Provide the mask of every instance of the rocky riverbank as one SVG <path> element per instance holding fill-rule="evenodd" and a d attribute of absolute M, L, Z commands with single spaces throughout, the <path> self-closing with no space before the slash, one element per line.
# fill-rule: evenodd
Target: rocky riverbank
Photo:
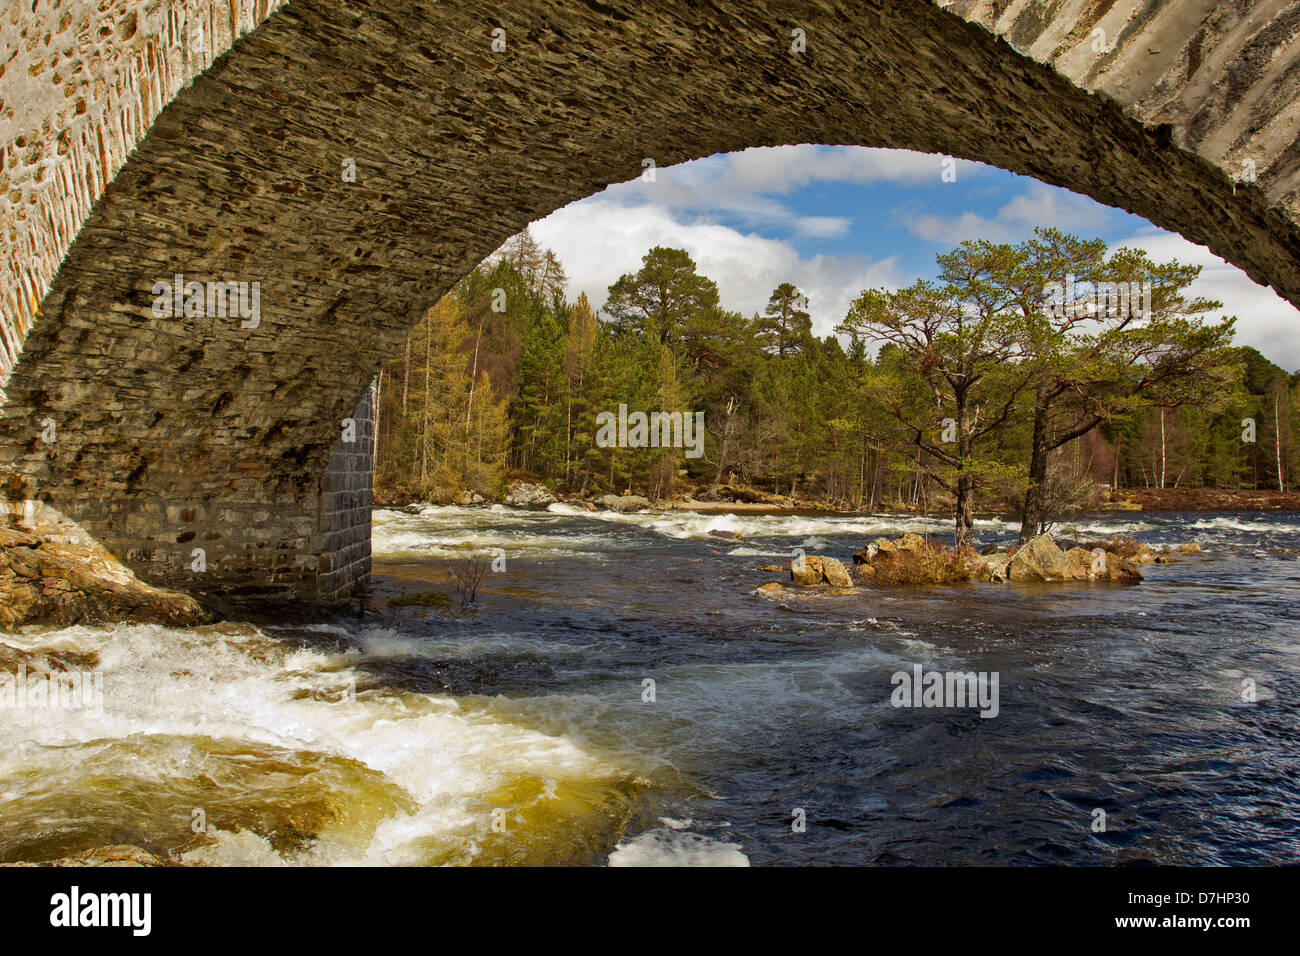
<path fill-rule="evenodd" d="M 1275 510 L 1300 511 L 1300 491 L 1281 492 L 1273 490 L 1194 488 L 1130 488 L 1109 492 L 1106 498 L 1108 506 L 1120 510 L 1171 511 L 1230 511 Z"/>
<path fill-rule="evenodd" d="M 509 482 L 504 493 L 497 498 L 464 491 L 451 503 L 463 506 L 489 505 L 497 502 L 512 507 L 537 508 L 558 502 L 585 508 L 631 511 L 647 508 L 696 511 L 703 513 L 742 513 L 862 513 L 864 509 L 843 502 L 814 497 L 779 495 L 747 487 L 723 485 L 714 497 L 698 492 L 653 499 L 627 492 L 623 494 L 578 495 L 553 491 L 540 482 L 517 479 Z M 1196 488 L 1129 488 L 1102 492 L 1096 511 L 1191 511 L 1300 510 L 1300 492 Z M 868 510 L 882 513 L 920 515 L 943 514 L 945 504 L 934 500 L 925 508 L 909 502 L 883 501 Z M 414 496 L 386 494 L 382 489 L 375 491 L 376 507 L 404 507 L 423 503 Z M 980 515 L 1013 518 L 1019 513 L 1013 502 L 988 502 Z"/>
<path fill-rule="evenodd" d="M 0 520 L 0 630 L 12 631 L 27 625 L 69 626 L 129 622 L 187 626 L 208 622 L 210 616 L 195 599 L 183 593 L 153 587 L 141 581 L 78 527 L 48 512 L 23 527 L 7 508 Z"/>

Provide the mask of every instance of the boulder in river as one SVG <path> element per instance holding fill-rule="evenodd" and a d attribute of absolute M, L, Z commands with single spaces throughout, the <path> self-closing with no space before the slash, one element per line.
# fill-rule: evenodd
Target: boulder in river
<path fill-rule="evenodd" d="M 1008 567 L 1012 558 L 1011 554 L 1004 552 L 995 552 L 981 558 L 976 570 L 976 577 L 982 581 L 1004 583 L 1008 581 Z"/>
<path fill-rule="evenodd" d="M 1106 580 L 1114 583 L 1133 584 L 1141 582 L 1144 578 L 1135 562 L 1111 553 L 1106 553 L 1105 571 L 1096 573 L 1092 576 L 1098 580 Z"/>
<path fill-rule="evenodd" d="M 516 507 L 543 507 L 556 502 L 555 498 L 545 486 L 516 480 L 509 485 L 505 499 L 505 504 Z"/>
<path fill-rule="evenodd" d="M 621 495 L 607 494 L 595 500 L 597 504 L 607 509 L 623 513 L 648 509 L 651 505 L 650 500 L 638 495 Z"/>
<path fill-rule="evenodd" d="M 57 543 L 39 535 L 6 528 L 0 530 L 0 629 L 11 630 L 34 623 L 60 627 L 121 622 L 152 623 L 180 627 L 205 623 L 211 618 L 194 598 L 179 592 L 156 588 L 141 581 L 100 546 L 86 540 L 62 540 Z"/>
<path fill-rule="evenodd" d="M 1050 534 L 1044 533 L 1026 543 L 1017 549 L 1008 566 L 1008 580 L 1016 582 L 1042 582 L 1071 580 L 1070 567 L 1065 554 L 1056 544 Z"/>
<path fill-rule="evenodd" d="M 791 578 L 795 584 L 802 586 L 816 586 L 824 583 L 838 588 L 850 588 L 854 585 L 852 578 L 842 562 L 835 558 L 824 556 L 806 555 L 791 562 Z"/>
<path fill-rule="evenodd" d="M 927 540 L 921 536 L 910 532 L 905 534 L 893 544 L 900 550 L 909 551 L 915 553 L 921 553 L 930 550 L 931 546 Z"/>
<path fill-rule="evenodd" d="M 894 541 L 883 538 L 876 539 L 866 548 L 854 555 L 857 576 L 886 585 L 915 585 L 956 583 L 969 580 L 973 576 L 974 570 L 968 551 L 956 551 L 937 539 L 928 540 L 918 535 L 909 533 Z"/>
<path fill-rule="evenodd" d="M 888 552 L 896 550 L 896 544 L 887 538 L 881 537 L 870 543 L 867 547 L 852 555 L 855 564 L 861 566 L 869 566 L 874 558 L 881 552 Z"/>
<path fill-rule="evenodd" d="M 1017 549 L 1007 566 L 1007 576 L 1010 581 L 1027 582 L 1081 581 L 1093 580 L 1117 583 L 1137 583 L 1144 580 L 1135 560 L 1098 547 L 1090 550 L 1077 546 L 1063 553 L 1048 534 L 1043 534 Z"/>
<path fill-rule="evenodd" d="M 82 851 L 74 855 L 38 863 L 21 862 L 4 864 L 9 866 L 24 867 L 33 867 L 37 866 L 66 868 L 89 867 L 157 867 L 178 865 L 175 861 L 134 845 L 122 844 L 94 848 Z"/>

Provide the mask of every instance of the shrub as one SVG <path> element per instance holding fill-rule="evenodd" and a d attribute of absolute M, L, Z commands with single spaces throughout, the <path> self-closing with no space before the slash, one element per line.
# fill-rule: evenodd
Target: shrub
<path fill-rule="evenodd" d="M 1128 559 L 1140 554 L 1146 550 L 1146 546 L 1131 534 L 1119 534 L 1105 540 L 1078 542 L 1077 546 L 1089 551 L 1099 548 L 1123 558 Z"/>
<path fill-rule="evenodd" d="M 926 547 L 913 550 L 880 551 L 870 563 L 875 570 L 874 581 L 886 585 L 908 585 L 949 584 L 969 581 L 973 575 L 972 567 L 974 552 L 970 549 L 955 550 L 940 541 L 931 541 Z"/>

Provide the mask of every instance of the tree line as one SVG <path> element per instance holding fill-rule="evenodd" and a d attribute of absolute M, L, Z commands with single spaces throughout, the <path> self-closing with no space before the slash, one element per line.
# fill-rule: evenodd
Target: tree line
<path fill-rule="evenodd" d="M 1101 486 L 1291 488 L 1300 458 L 1299 382 L 1253 349 L 1231 346 L 1235 319 L 1205 321 L 1222 303 L 1189 296 L 1200 267 L 1152 260 L 1143 252 L 1042 228 L 1020 244 L 970 240 L 937 257 L 937 276 L 898 290 L 864 289 L 830 336 L 815 336 L 805 295 L 790 282 L 775 288 L 763 312 L 747 317 L 722 305 L 718 289 L 684 250 L 658 247 L 646 251 L 639 271 L 618 278 L 598 316 L 584 293 L 570 303 L 562 263 L 524 231 L 467 276 L 419 321 L 402 350 L 381 370 L 376 478 L 379 494 L 449 502 L 467 494 L 497 496 L 507 476 L 527 476 L 574 495 L 632 490 L 658 500 L 687 492 L 704 496 L 770 493 L 846 508 L 952 510 L 957 544 L 970 543 L 976 509 L 1016 510 L 1024 539 L 1095 502 Z M 681 448 L 604 447 L 596 441 L 596 416 L 624 404 L 631 409 L 706 413 L 705 452 L 688 459 Z"/>

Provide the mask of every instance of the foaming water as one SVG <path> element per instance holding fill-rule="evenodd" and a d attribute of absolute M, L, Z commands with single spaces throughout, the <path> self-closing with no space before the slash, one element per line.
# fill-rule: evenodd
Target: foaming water
<path fill-rule="evenodd" d="M 395 652 L 382 633 L 369 633 L 353 646 L 311 646 L 244 626 L 189 629 L 136 626 L 108 630 L 73 628 L 5 642 L 36 661 L 73 655 L 105 673 L 103 710 L 10 709 L 0 734 L 0 861 L 50 859 L 106 844 L 133 843 L 195 864 L 419 864 L 511 861 L 523 853 L 533 861 L 584 862 L 613 845 L 639 792 L 652 784 L 638 777 L 634 762 L 587 747 L 577 727 L 552 719 L 544 730 L 507 700 L 397 691 L 381 685 L 357 665 Z"/>
<path fill-rule="evenodd" d="M 106 844 L 132 843 L 192 864 L 457 864 L 736 865 L 774 863 L 1268 863 L 1300 860 L 1300 768 L 1293 746 L 1300 683 L 1300 517 L 1259 513 L 1098 515 L 1061 534 L 1085 539 L 1132 531 L 1154 544 L 1200 540 L 1208 554 L 1147 569 L 1143 585 L 987 585 L 762 596 L 753 587 L 777 576 L 759 569 L 800 546 L 844 558 L 878 535 L 947 530 L 942 522 L 882 515 L 610 514 L 554 505 L 544 511 L 433 507 L 375 512 L 375 589 L 365 618 L 180 629 L 145 626 L 0 635 L 0 665 L 104 672 L 103 711 L 6 710 L 0 729 L 0 861 L 48 860 Z M 923 668 L 999 673 L 1000 713 L 891 707 L 892 673 Z M 448 587 L 443 569 L 453 558 L 505 554 L 471 609 L 387 600 Z M 979 524 L 981 542 L 1010 540 L 1012 524 L 996 519 Z M 1108 831 L 1092 832 L 1095 809 L 1108 812 Z"/>

